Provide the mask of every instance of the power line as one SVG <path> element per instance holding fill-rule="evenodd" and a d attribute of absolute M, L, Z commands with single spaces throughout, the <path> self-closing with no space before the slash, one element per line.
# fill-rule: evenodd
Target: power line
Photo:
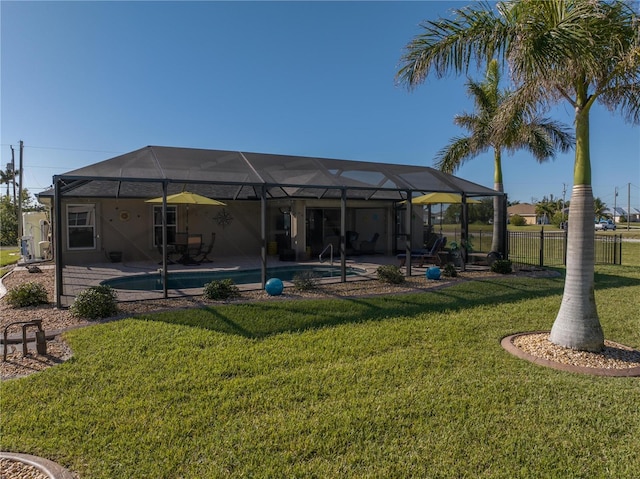
<path fill-rule="evenodd" d="M 89 149 L 85 149 L 64 147 L 40 146 L 28 145 L 24 145 L 24 149 L 37 149 L 65 151 L 87 152 L 98 153 L 123 154 L 123 152 L 119 151 L 107 150 Z M 1 146 L 9 146 L 11 145 L 6 143 Z"/>
<path fill-rule="evenodd" d="M 29 165 L 29 168 L 44 169 L 57 169 L 66 170 L 75 169 L 76 167 L 61 166 L 55 165 L 57 166 L 43 165 Z"/>

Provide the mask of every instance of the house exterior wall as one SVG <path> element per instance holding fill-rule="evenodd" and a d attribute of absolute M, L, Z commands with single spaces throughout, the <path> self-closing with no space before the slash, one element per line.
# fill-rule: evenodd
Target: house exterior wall
<path fill-rule="evenodd" d="M 162 256 L 153 241 L 154 204 L 138 199 L 64 199 L 62 203 L 62 229 L 63 243 L 59 249 L 62 253 L 64 265 L 81 265 L 111 262 L 109 253 L 121 252 L 121 262 L 159 262 Z M 217 234 L 210 258 L 236 256 L 259 256 L 261 252 L 261 201 L 227 201 L 225 206 L 189 205 L 188 218 L 188 229 L 190 234 L 201 234 L 205 247 L 210 242 L 212 233 Z M 347 205 L 346 229 L 359 232 L 358 241 L 369 241 L 377 232 L 376 252 L 391 254 L 395 224 L 392 203 L 359 201 L 349 201 Z M 297 260 L 309 259 L 309 254 L 306 234 L 307 208 L 340 208 L 340 200 L 298 200 L 285 203 L 291 207 L 291 223 L 286 225 Z M 95 207 L 94 247 L 81 249 L 68 248 L 68 206 L 78 206 Z M 278 234 L 284 234 L 282 220 L 281 204 L 276 200 L 267 202 L 267 242 L 273 242 Z M 413 244 L 421 244 L 423 219 L 419 209 L 414 209 Z M 177 209 L 177 232 L 185 232 L 187 227 L 187 205 L 175 205 Z M 339 248 L 334 248 L 334 255 L 339 256 Z"/>
<path fill-rule="evenodd" d="M 212 232 L 216 232 L 216 241 L 210 258 L 234 256 L 259 256 L 261 252 L 260 201 L 224 201 L 228 205 L 224 207 L 208 207 L 202 206 L 197 209 L 196 224 L 202 231 L 205 244 Z"/>
<path fill-rule="evenodd" d="M 62 200 L 61 206 L 62 216 L 61 220 L 62 230 L 62 245 L 54 245 L 57 254 L 61 254 L 64 259 L 65 264 L 78 265 L 103 262 L 107 260 L 106 256 L 103 252 L 103 243 L 104 239 L 102 233 L 103 227 L 101 217 L 101 202 L 98 200 L 74 199 Z M 86 206 L 95 208 L 95 228 L 93 238 L 95 243 L 93 247 L 84 249 L 70 249 L 68 246 L 69 237 L 68 232 L 69 223 L 68 218 L 68 208 L 72 206 Z"/>
<path fill-rule="evenodd" d="M 159 250 L 153 243 L 153 205 L 142 200 L 105 199 L 91 200 L 68 199 L 62 202 L 62 212 L 63 244 L 60 249 L 63 255 L 65 264 L 76 265 L 109 262 L 109 252 L 122 252 L 122 261 L 159 261 L 161 257 Z M 206 246 L 211 238 L 211 233 L 216 232 L 216 240 L 211 257 L 250 254 L 260 255 L 260 202 L 228 202 L 227 206 L 189 205 L 188 226 L 190 234 L 202 234 L 203 242 Z M 68 218 L 67 209 L 68 205 L 95 205 L 95 247 L 86 249 L 69 249 L 68 244 Z M 186 205 L 177 205 L 178 231 L 186 231 L 187 226 Z"/>
<path fill-rule="evenodd" d="M 519 215 L 522 216 L 525 220 L 527 225 L 536 225 L 537 223 L 537 218 L 534 214 L 534 216 L 530 215 L 521 215 L 523 214 Z M 511 214 L 510 217 L 512 216 Z"/>

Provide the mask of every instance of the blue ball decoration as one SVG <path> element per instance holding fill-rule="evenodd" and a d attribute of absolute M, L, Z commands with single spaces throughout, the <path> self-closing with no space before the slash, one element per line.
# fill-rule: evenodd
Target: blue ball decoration
<path fill-rule="evenodd" d="M 271 278 L 266 282 L 265 287 L 265 291 L 271 296 L 276 296 L 282 294 L 284 286 L 281 280 L 277 278 Z"/>
<path fill-rule="evenodd" d="M 427 279 L 434 280 L 439 280 L 441 276 L 441 271 L 439 267 L 431 267 L 427 269 L 426 274 Z"/>

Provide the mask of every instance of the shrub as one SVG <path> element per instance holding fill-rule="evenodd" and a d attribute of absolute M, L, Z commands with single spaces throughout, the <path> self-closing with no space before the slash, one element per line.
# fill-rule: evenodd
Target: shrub
<path fill-rule="evenodd" d="M 98 319 L 113 316 L 118 312 L 117 303 L 117 293 L 110 287 L 103 284 L 98 286 L 94 286 L 82 291 L 78 294 L 70 308 L 71 314 L 76 317 L 90 319 Z"/>
<path fill-rule="evenodd" d="M 302 271 L 294 276 L 292 280 L 295 288 L 300 291 L 309 291 L 315 289 L 317 286 L 317 280 L 318 276 L 314 272 L 310 271 Z"/>
<path fill-rule="evenodd" d="M 519 215 L 515 214 L 511 216 L 509 220 L 511 225 L 516 226 L 525 226 L 526 224 L 526 219 Z"/>
<path fill-rule="evenodd" d="M 8 291 L 6 295 L 7 304 L 15 308 L 34 306 L 48 303 L 47 293 L 44 287 L 41 283 L 31 282 L 26 282 Z"/>
<path fill-rule="evenodd" d="M 204 286 L 203 295 L 206 299 L 219 300 L 234 298 L 239 296 L 240 292 L 233 280 L 226 278 L 228 279 L 216 280 L 208 283 Z"/>
<path fill-rule="evenodd" d="M 20 242 L 17 235 L 18 229 L 18 216 L 15 210 L 17 210 L 11 202 L 8 194 L 0 199 L 0 245 L 5 246 L 11 246 L 16 245 Z"/>
<path fill-rule="evenodd" d="M 378 280 L 384 283 L 397 284 L 403 283 L 405 281 L 405 277 L 399 267 L 395 265 L 385 265 L 377 267 L 377 274 Z"/>
<path fill-rule="evenodd" d="M 452 263 L 447 263 L 442 269 L 442 275 L 446 277 L 457 277 L 458 275 L 457 271 L 455 267 Z"/>
<path fill-rule="evenodd" d="M 566 215 L 561 211 L 556 211 L 551 218 L 551 224 L 552 224 L 560 229 L 562 224 L 566 219 Z"/>
<path fill-rule="evenodd" d="M 491 266 L 491 271 L 496 273 L 503 274 L 508 274 L 512 273 L 512 262 L 509 260 L 501 260 L 503 259 L 494 261 Z"/>

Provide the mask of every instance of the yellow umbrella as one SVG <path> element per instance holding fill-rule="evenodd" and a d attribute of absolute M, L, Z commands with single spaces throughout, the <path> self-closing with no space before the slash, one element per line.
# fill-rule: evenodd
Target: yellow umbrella
<path fill-rule="evenodd" d="M 435 192 L 412 198 L 412 204 L 423 205 L 435 204 L 439 203 L 448 204 L 455 204 L 462 203 L 462 195 L 455 193 Z M 467 204 L 477 204 L 482 202 L 475 199 L 467 198 L 466 201 Z"/>
<path fill-rule="evenodd" d="M 186 231 L 188 234 L 188 220 L 189 206 L 190 204 L 201 205 L 211 205 L 226 206 L 226 204 L 220 201 L 213 199 L 195 193 L 184 191 L 179 193 L 167 196 L 166 199 L 168 204 L 186 204 Z M 163 197 L 159 197 L 151 199 L 145 201 L 149 203 L 163 203 Z"/>
<path fill-rule="evenodd" d="M 411 203 L 415 205 L 425 205 L 429 206 L 429 216 L 431 215 L 430 210 L 430 204 L 457 204 L 462 203 L 462 195 L 457 193 L 437 192 L 427 194 L 412 198 Z M 466 198 L 466 204 L 476 204 L 481 203 L 481 201 L 474 199 Z M 440 218 L 440 231 L 442 231 L 442 207 L 441 205 Z M 429 219 L 429 224 L 431 224 L 431 219 Z"/>

